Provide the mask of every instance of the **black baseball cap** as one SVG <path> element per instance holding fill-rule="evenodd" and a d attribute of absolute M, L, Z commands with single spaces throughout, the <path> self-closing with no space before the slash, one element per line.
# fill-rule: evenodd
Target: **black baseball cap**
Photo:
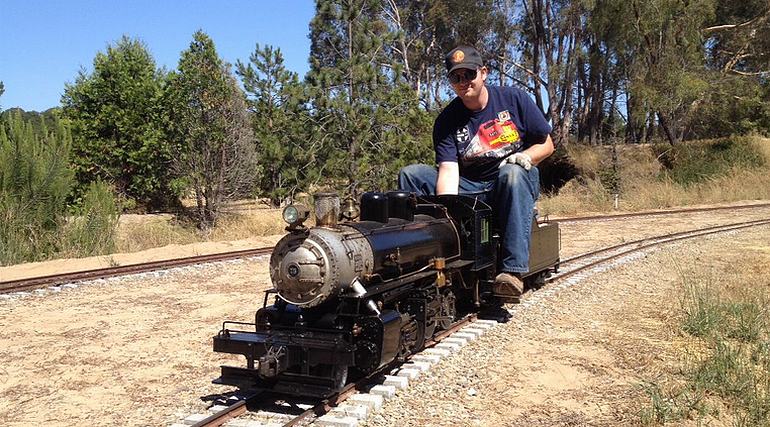
<path fill-rule="evenodd" d="M 474 47 L 461 45 L 453 49 L 446 55 L 445 62 L 447 73 L 448 74 L 457 69 L 461 68 L 474 70 L 483 67 L 483 62 L 480 54 Z"/>

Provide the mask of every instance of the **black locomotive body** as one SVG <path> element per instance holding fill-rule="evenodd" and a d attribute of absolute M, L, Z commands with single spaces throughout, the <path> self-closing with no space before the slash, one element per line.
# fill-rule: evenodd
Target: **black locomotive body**
<path fill-rule="evenodd" d="M 366 375 L 388 364 L 421 350 L 427 340 L 465 314 L 500 305 L 492 294 L 491 287 L 496 272 L 498 240 L 491 208 L 480 200 L 466 196 L 417 197 L 405 192 L 366 193 L 361 199 L 361 220 L 337 223 L 340 200 L 328 195 L 316 199 L 316 226 L 307 229 L 298 222 L 288 228 L 289 233 L 276 245 L 270 261 L 270 273 L 274 288 L 266 293 L 264 307 L 257 311 L 254 323 L 226 322 L 214 340 L 214 351 L 244 355 L 246 367 L 222 366 L 221 377 L 214 382 L 252 389 L 266 389 L 291 395 L 326 396 L 342 388 L 349 378 Z M 556 223 L 538 223 L 533 215 L 530 268 L 524 279 L 527 286 L 537 286 L 559 266 L 559 231 Z M 269 297 L 275 297 L 273 305 L 268 305 Z"/>

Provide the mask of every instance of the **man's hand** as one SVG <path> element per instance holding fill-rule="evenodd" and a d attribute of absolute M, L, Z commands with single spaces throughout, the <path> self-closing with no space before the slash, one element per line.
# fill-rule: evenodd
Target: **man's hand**
<path fill-rule="evenodd" d="M 504 161 L 500 163 L 499 168 L 501 168 L 507 163 L 518 164 L 526 170 L 529 171 L 532 166 L 532 160 L 530 156 L 522 152 L 517 152 L 503 160 Z"/>

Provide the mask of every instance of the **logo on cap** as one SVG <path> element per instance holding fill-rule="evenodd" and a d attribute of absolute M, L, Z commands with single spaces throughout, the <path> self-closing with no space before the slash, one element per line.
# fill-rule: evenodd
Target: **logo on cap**
<path fill-rule="evenodd" d="M 458 50 L 454 52 L 452 56 L 452 61 L 455 63 L 459 63 L 464 60 L 465 55 L 463 51 L 459 50 Z"/>

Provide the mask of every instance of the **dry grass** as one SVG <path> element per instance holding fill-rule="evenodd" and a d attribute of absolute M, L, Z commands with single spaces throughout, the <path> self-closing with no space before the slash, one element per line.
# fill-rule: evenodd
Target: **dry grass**
<path fill-rule="evenodd" d="M 620 181 L 620 191 L 617 209 L 624 211 L 630 211 L 692 205 L 763 199 L 770 199 L 770 138 L 751 137 L 751 148 L 765 160 L 765 165 L 757 168 L 734 167 L 723 174 L 689 185 L 681 185 L 664 174 L 652 146 L 618 146 L 618 177 Z M 569 183 L 553 196 L 543 196 L 539 203 L 541 213 L 566 215 L 590 212 L 606 212 L 614 209 L 614 196 L 610 194 L 601 180 L 602 173 L 611 169 L 611 150 L 607 147 L 594 148 L 577 146 L 568 146 L 569 156 L 582 172 L 581 177 Z M 701 141 L 693 144 L 710 144 L 714 141 Z"/>
<path fill-rule="evenodd" d="M 118 233 L 117 252 L 132 252 L 174 244 L 186 244 L 198 242 L 239 240 L 255 236 L 264 236 L 284 233 L 285 224 L 281 217 L 281 210 L 277 209 L 257 208 L 248 208 L 239 209 L 223 214 L 217 226 L 207 233 L 202 232 L 190 223 L 180 223 L 171 214 L 127 216 L 122 217 Z"/>
<path fill-rule="evenodd" d="M 765 307 L 770 296 L 770 280 L 758 277 L 757 273 L 766 272 L 770 262 L 767 246 L 748 246 L 724 251 L 720 260 L 709 264 L 709 268 L 687 266 L 680 269 L 681 292 L 678 319 L 680 334 L 676 341 L 679 364 L 665 367 L 643 385 L 647 398 L 640 411 L 642 425 L 658 425 L 688 419 L 698 421 L 700 425 L 723 425 L 746 426 L 770 424 L 770 350 L 768 346 L 770 335 L 770 317 Z"/>

